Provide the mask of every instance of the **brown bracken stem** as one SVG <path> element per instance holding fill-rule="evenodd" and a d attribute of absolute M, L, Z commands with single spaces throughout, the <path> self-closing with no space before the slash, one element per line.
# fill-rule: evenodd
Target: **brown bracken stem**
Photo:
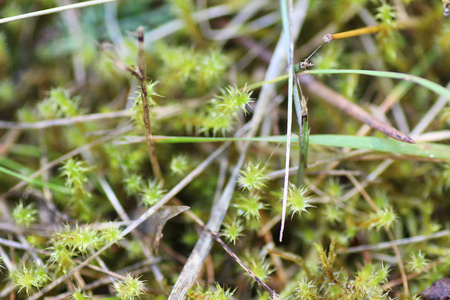
<path fill-rule="evenodd" d="M 309 76 L 298 76 L 299 80 L 302 85 L 307 88 L 310 93 L 319 97 L 331 104 L 352 117 L 368 125 L 374 129 L 381 132 L 386 135 L 395 139 L 408 143 L 416 143 L 413 139 L 387 124 L 379 120 L 367 112 L 359 106 L 353 103 L 338 93 Z"/>
<path fill-rule="evenodd" d="M 152 168 L 153 173 L 158 180 L 161 186 L 164 182 L 162 174 L 158 160 L 156 154 L 153 140 L 151 130 L 151 126 L 149 110 L 148 93 L 146 75 L 145 65 L 144 48 L 144 27 L 140 26 L 137 30 L 138 40 L 138 55 L 139 65 L 138 69 L 130 67 L 117 58 L 107 52 L 106 51 L 106 47 L 102 47 L 102 49 L 107 56 L 111 59 L 118 68 L 129 72 L 135 77 L 137 78 L 140 84 L 141 93 L 141 97 L 143 105 L 143 115 L 145 130 L 147 146 L 149 150 L 149 155 L 150 161 Z"/>
<path fill-rule="evenodd" d="M 151 131 L 151 126 L 149 110 L 149 106 L 147 85 L 145 65 L 144 50 L 144 27 L 140 26 L 137 30 L 139 47 L 138 49 L 139 71 L 139 76 L 136 76 L 140 83 L 142 103 L 143 103 L 143 116 L 145 128 L 146 140 L 149 152 L 149 156 L 153 172 L 155 176 L 158 180 L 161 185 L 163 185 L 164 181 L 158 160 L 156 154 Z"/>

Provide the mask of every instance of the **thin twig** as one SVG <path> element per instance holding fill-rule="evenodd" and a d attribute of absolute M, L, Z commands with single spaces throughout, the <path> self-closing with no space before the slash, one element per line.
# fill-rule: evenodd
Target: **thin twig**
<path fill-rule="evenodd" d="M 3 138 L 2 145 L 1 143 L 0 150 L 0 156 L 2 156 L 6 157 L 9 151 L 14 144 L 19 138 L 22 132 L 23 131 L 17 128 L 13 128 L 13 129 L 7 132 Z M 0 123 L 2 122 L 1 120 Z"/>
<path fill-rule="evenodd" d="M 140 82 L 141 97 L 143 109 L 142 111 L 145 129 L 146 139 L 148 149 L 149 153 L 149 157 L 153 172 L 160 184 L 163 184 L 164 181 L 159 163 L 156 154 L 154 144 L 152 137 L 150 114 L 150 107 L 148 99 L 148 93 L 146 73 L 144 51 L 144 27 L 140 26 L 137 30 L 138 40 L 138 63 L 139 65 L 137 70 L 127 65 L 123 62 L 106 51 L 105 45 L 103 45 L 102 50 L 113 62 L 119 69 L 128 71 Z"/>
<path fill-rule="evenodd" d="M 156 154 L 154 144 L 152 139 L 152 135 L 149 108 L 148 93 L 147 84 L 145 63 L 144 50 L 144 27 L 140 26 L 137 30 L 138 40 L 138 49 L 139 71 L 140 76 L 136 76 L 140 83 L 141 96 L 143 107 L 143 116 L 145 128 L 146 138 L 148 148 L 149 152 L 149 156 L 152 167 L 153 172 L 158 181 L 162 185 L 164 181 L 159 163 Z"/>
<path fill-rule="evenodd" d="M 105 113 L 98 113 L 86 115 L 76 116 L 75 117 L 58 119 L 40 121 L 27 123 L 28 122 L 13 122 L 0 120 L 0 129 L 7 129 L 11 128 L 13 129 L 34 130 L 53 127 L 60 126 L 65 126 L 80 123 L 96 121 L 115 118 L 127 118 L 132 116 L 133 112 L 127 110 L 118 111 Z"/>
<path fill-rule="evenodd" d="M 213 237 L 227 252 L 242 268 L 254 278 L 254 280 L 258 282 L 262 287 L 268 291 L 271 299 L 278 297 L 278 296 L 274 290 L 272 289 L 254 273 L 239 259 L 223 241 L 219 238 L 217 234 L 211 231 L 205 226 L 206 227 L 202 227 L 209 232 Z"/>
<path fill-rule="evenodd" d="M 443 230 L 429 235 L 425 235 L 417 236 L 401 239 L 396 240 L 388 242 L 384 242 L 372 245 L 364 245 L 352 247 L 344 249 L 339 252 L 346 253 L 356 253 L 369 250 L 370 251 L 374 251 L 386 249 L 391 247 L 393 243 L 397 245 L 405 245 L 415 243 L 420 243 L 429 240 L 433 239 L 446 237 L 450 234 L 450 230 Z"/>
<path fill-rule="evenodd" d="M 406 275 L 405 269 L 400 252 L 397 245 L 394 242 L 395 239 L 390 229 L 386 226 L 385 225 L 385 229 L 391 242 L 392 247 L 394 251 L 399 267 L 403 286 L 405 295 L 408 295 L 409 293 L 408 283 L 408 279 Z"/>
<path fill-rule="evenodd" d="M 346 98 L 309 76 L 300 76 L 299 80 L 309 91 L 311 93 L 318 96 L 332 105 L 336 107 L 352 117 L 368 125 L 374 129 L 383 133 L 388 136 L 401 141 L 409 143 L 415 143 L 413 139 L 407 136 L 391 126 L 377 119 L 357 105 L 346 99 Z"/>

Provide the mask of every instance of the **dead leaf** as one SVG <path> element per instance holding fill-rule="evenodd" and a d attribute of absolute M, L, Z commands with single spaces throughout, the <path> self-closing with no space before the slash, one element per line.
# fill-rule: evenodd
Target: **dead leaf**
<path fill-rule="evenodd" d="M 443 300 L 450 299 L 450 278 L 443 278 L 436 281 L 427 289 L 418 295 L 422 298 L 426 300 Z"/>
<path fill-rule="evenodd" d="M 149 238 L 150 238 L 153 249 L 157 252 L 159 245 L 160 240 L 162 236 L 162 231 L 166 223 L 169 219 L 173 218 L 184 211 L 188 210 L 191 207 L 187 206 L 163 206 L 155 213 L 145 222 L 145 231 Z"/>

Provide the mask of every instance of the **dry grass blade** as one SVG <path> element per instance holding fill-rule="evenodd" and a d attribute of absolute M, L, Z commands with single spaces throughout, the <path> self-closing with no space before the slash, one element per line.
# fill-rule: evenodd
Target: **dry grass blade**
<path fill-rule="evenodd" d="M 364 245 L 352 247 L 341 251 L 347 253 L 355 253 L 364 251 L 369 250 L 374 251 L 379 250 L 386 249 L 392 246 L 392 243 L 395 243 L 397 245 L 405 245 L 413 243 L 419 243 L 427 241 L 431 239 L 444 238 L 450 234 L 450 230 L 444 230 L 429 235 L 413 236 L 415 237 L 406 238 L 389 242 L 384 242 L 376 244 L 370 245 Z"/>
<path fill-rule="evenodd" d="M 290 137 L 292 132 L 292 123 L 293 101 L 294 75 L 294 49 L 293 45 L 294 41 L 293 34 L 293 4 L 292 0 L 288 0 L 290 6 L 286 7 L 286 0 L 281 0 L 281 2 L 284 30 L 284 34 L 287 35 L 289 40 L 287 49 L 288 65 L 288 71 L 289 75 L 288 82 L 288 95 L 287 126 L 286 133 L 287 137 Z M 286 143 L 285 162 L 285 173 L 283 191 L 282 207 L 281 224 L 279 236 L 279 241 L 281 242 L 283 238 L 284 229 L 286 221 L 287 202 L 289 183 L 290 152 L 291 148 L 290 139 L 288 138 Z M 286 10 L 287 12 L 287 22 L 286 21 Z M 285 25 L 288 22 L 288 26 Z"/>
<path fill-rule="evenodd" d="M 212 244 L 212 238 L 210 234 L 206 232 L 202 232 L 199 239 L 196 244 L 177 281 L 174 286 L 168 299 L 184 299 L 187 291 L 191 287 L 211 248 Z M 222 194 L 218 201 L 213 205 L 210 218 L 208 224 L 207 223 L 208 230 L 217 231 L 219 230 L 230 202 L 236 183 L 238 174 L 243 163 L 249 144 L 247 141 L 238 162 L 234 168 L 231 176 L 230 176 Z"/>
<path fill-rule="evenodd" d="M 277 299 L 278 296 L 276 292 L 265 283 L 264 281 L 257 277 L 255 273 L 247 267 L 227 245 L 221 240 L 217 234 L 212 232 L 205 225 L 204 229 L 208 231 L 214 238 L 226 251 L 250 276 L 268 292 L 271 299 Z"/>
<path fill-rule="evenodd" d="M 91 0 L 93 1 L 88 1 L 57 7 L 30 13 L 19 15 L 14 16 L 1 19 L 0 20 L 0 24 L 6 23 L 14 21 L 19 20 L 45 15 L 52 14 L 68 10 L 86 7 L 117 1 L 118 0 Z"/>
<path fill-rule="evenodd" d="M 127 110 L 122 110 L 124 111 L 120 111 L 105 113 L 101 113 L 79 116 L 74 117 L 70 118 L 65 118 L 50 120 L 40 121 L 31 123 L 19 122 L 14 122 L 4 121 L 0 120 L 0 129 L 16 129 L 31 130 L 35 130 L 52 127 L 62 126 L 66 126 L 79 123 L 98 121 L 109 119 L 124 118 L 129 118 L 133 113 Z"/>

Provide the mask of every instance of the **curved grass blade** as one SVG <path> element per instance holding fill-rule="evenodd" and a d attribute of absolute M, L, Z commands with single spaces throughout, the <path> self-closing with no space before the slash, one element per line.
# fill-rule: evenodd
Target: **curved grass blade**
<path fill-rule="evenodd" d="M 358 74 L 379 77 L 398 79 L 415 83 L 432 91 L 438 94 L 448 98 L 450 101 L 450 90 L 448 90 L 442 86 L 427 79 L 417 76 L 408 74 L 393 72 L 385 71 L 363 70 L 336 69 L 335 69 L 323 69 L 319 70 L 307 70 L 309 71 L 300 73 L 301 74 L 310 74 L 308 75 L 317 74 Z"/>
<path fill-rule="evenodd" d="M 402 80 L 412 82 L 428 89 L 450 100 L 450 90 L 448 90 L 442 86 L 427 79 L 418 76 L 402 73 L 395 72 L 383 71 L 348 69 L 331 69 L 311 70 L 300 72 L 301 71 L 298 67 L 297 71 L 299 76 L 300 75 L 327 74 L 358 74 L 377 77 L 384 77 Z M 277 77 L 271 80 L 259 82 L 252 84 L 247 87 L 249 89 L 256 89 L 260 87 L 265 84 L 282 82 L 288 79 L 288 74 Z"/>

